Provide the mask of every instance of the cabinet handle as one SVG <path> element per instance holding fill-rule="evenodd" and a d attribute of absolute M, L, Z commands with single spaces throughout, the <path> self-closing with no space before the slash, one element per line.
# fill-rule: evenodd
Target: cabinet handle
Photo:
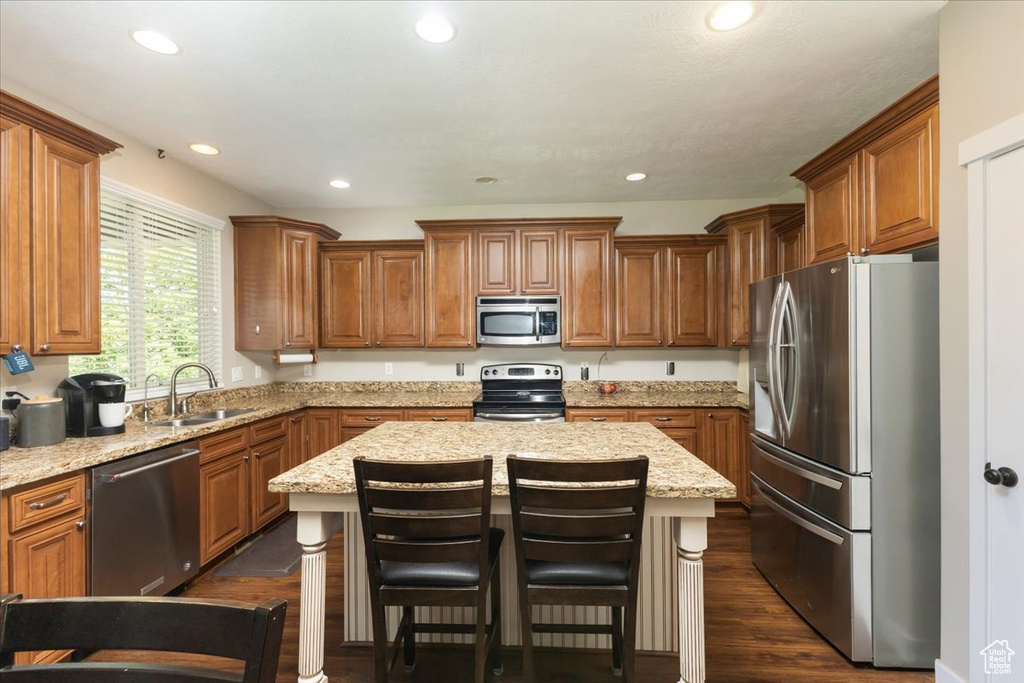
<path fill-rule="evenodd" d="M 37 502 L 33 502 L 29 504 L 29 508 L 33 510 L 39 510 L 54 506 L 66 500 L 68 497 L 68 493 L 63 493 L 53 498 L 45 501 Z"/>
<path fill-rule="evenodd" d="M 381 417 L 372 416 L 366 416 L 365 415 L 364 420 L 372 422 L 379 422 L 381 419 Z"/>
<path fill-rule="evenodd" d="M 660 422 L 667 422 L 672 420 L 672 418 L 670 417 L 656 417 L 656 420 Z"/>
<path fill-rule="evenodd" d="M 596 422 L 603 422 L 607 420 L 607 418 L 605 417 L 591 417 L 590 420 Z"/>
<path fill-rule="evenodd" d="M 443 422 L 447 421 L 448 418 L 443 416 L 432 416 L 431 419 L 436 422 Z"/>
<path fill-rule="evenodd" d="M 40 351 L 44 352 L 48 352 L 50 350 L 51 346 L 50 344 L 44 344 L 40 345 Z"/>
<path fill-rule="evenodd" d="M 85 521 L 80 521 L 76 523 L 76 528 L 80 531 L 85 529 L 86 523 Z"/>

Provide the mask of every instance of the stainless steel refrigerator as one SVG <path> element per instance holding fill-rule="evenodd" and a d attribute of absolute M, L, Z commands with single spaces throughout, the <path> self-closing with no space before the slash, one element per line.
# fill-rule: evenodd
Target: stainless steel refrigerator
<path fill-rule="evenodd" d="M 793 271 L 751 284 L 750 398 L 752 414 L 750 439 L 752 560 L 777 591 L 820 633 L 852 660 L 873 662 L 875 666 L 932 668 L 939 653 L 939 473 L 938 262 L 914 262 L 909 255 L 843 259 Z"/>

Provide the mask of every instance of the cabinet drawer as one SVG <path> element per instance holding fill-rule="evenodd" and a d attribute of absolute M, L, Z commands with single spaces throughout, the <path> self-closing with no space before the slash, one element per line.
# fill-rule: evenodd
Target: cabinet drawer
<path fill-rule="evenodd" d="M 287 431 L 288 417 L 287 415 L 271 418 L 254 424 L 249 427 L 250 437 L 249 443 L 254 445 L 271 439 L 285 436 Z"/>
<path fill-rule="evenodd" d="M 401 421 L 403 418 L 403 410 L 387 409 L 383 410 L 345 410 L 342 414 L 342 426 L 357 426 L 364 427 L 388 421 Z"/>
<path fill-rule="evenodd" d="M 30 489 L 14 493 L 9 496 L 10 508 L 10 530 L 12 534 L 38 523 L 78 510 L 84 506 L 85 474 L 80 474 Z"/>
<path fill-rule="evenodd" d="M 201 451 L 200 460 L 201 464 L 212 461 L 224 456 L 246 448 L 248 444 L 248 427 L 241 427 L 205 437 L 200 440 L 200 447 Z"/>
<path fill-rule="evenodd" d="M 697 411 L 690 409 L 679 410 L 675 409 L 664 409 L 660 410 L 633 410 L 634 421 L 650 423 L 660 428 L 697 428 Z"/>
<path fill-rule="evenodd" d="M 616 409 L 575 408 L 566 410 L 566 422 L 629 422 L 629 409 Z"/>
<path fill-rule="evenodd" d="M 439 409 L 411 409 L 406 411 L 406 421 L 439 422 L 471 422 L 473 419 L 472 409 L 459 408 Z"/>

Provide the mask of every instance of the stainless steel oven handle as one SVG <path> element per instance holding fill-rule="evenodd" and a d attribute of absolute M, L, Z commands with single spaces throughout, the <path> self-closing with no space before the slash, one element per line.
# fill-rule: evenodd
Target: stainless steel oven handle
<path fill-rule="evenodd" d="M 177 456 L 152 463 L 121 473 L 114 474 L 107 476 L 101 480 L 101 483 L 114 483 L 154 468 L 161 467 L 170 463 L 200 454 L 201 451 L 197 449 L 187 449 Z"/>
<path fill-rule="evenodd" d="M 759 439 L 752 442 L 762 453 L 762 454 L 776 465 L 796 474 L 803 478 L 823 485 L 835 490 L 840 490 L 844 487 L 842 482 L 816 473 L 806 469 L 786 459 L 768 445 Z"/>
<path fill-rule="evenodd" d="M 508 414 L 482 413 L 476 413 L 475 417 L 504 422 L 520 422 L 563 417 L 563 414 L 559 412 L 553 412 L 549 413 L 519 413 L 512 415 Z"/>
<path fill-rule="evenodd" d="M 836 545 L 842 545 L 845 540 L 842 536 L 831 532 L 816 525 L 796 515 L 782 506 L 771 498 L 764 490 L 764 486 L 768 486 L 755 475 L 752 475 L 752 483 L 756 491 L 760 494 L 763 501 L 776 512 L 795 524 Z"/>

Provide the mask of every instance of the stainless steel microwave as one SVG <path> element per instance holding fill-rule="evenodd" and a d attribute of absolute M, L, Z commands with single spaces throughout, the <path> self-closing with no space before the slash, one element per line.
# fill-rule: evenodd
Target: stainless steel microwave
<path fill-rule="evenodd" d="M 507 345 L 511 346 L 560 344 L 561 338 L 561 296 L 542 296 L 526 297 L 508 296 L 506 297 L 477 297 L 477 343 L 484 345 Z"/>

